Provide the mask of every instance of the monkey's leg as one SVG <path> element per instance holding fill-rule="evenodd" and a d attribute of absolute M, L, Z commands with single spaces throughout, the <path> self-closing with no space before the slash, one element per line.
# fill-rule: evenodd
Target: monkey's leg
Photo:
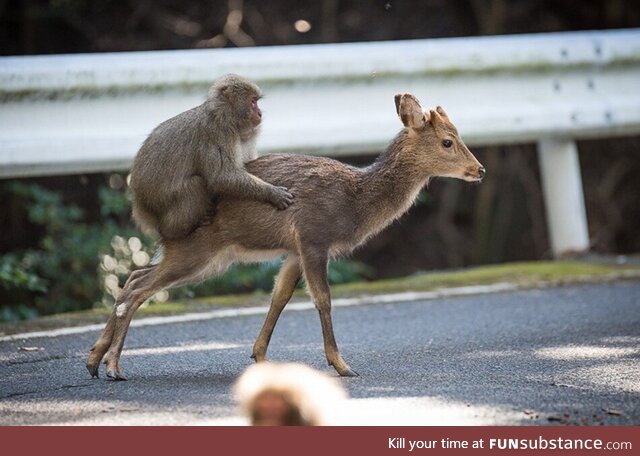
<path fill-rule="evenodd" d="M 328 261 L 326 253 L 314 252 L 302 252 L 302 260 L 304 275 L 315 305 L 319 313 L 323 335 L 325 352 L 328 363 L 334 367 L 340 376 L 358 376 L 358 374 L 349 367 L 340 354 L 336 342 L 332 325 L 331 312 L 331 303 L 330 290 L 327 277 L 327 267 Z"/>
<path fill-rule="evenodd" d="M 185 183 L 179 194 L 174 199 L 172 204 L 168 207 L 160 218 L 159 225 L 159 231 L 163 238 L 167 240 L 175 240 L 184 239 L 200 225 L 210 207 L 210 199 L 206 189 L 206 185 L 203 179 L 198 176 L 192 176 Z"/>
<path fill-rule="evenodd" d="M 101 334 L 91 349 L 85 365 L 92 377 L 99 377 L 99 364 L 111 344 L 117 317 L 116 314 L 118 306 L 127 299 L 132 287 L 138 281 L 149 273 L 154 266 L 146 267 L 132 272 L 127 280 L 119 298 L 117 299 L 112 312 Z"/>
<path fill-rule="evenodd" d="M 214 208 L 215 202 L 211 201 L 204 215 L 200 221 L 197 227 L 210 225 L 212 223 L 216 213 L 215 206 Z"/>
<path fill-rule="evenodd" d="M 267 316 L 253 347 L 252 358 L 257 362 L 264 361 L 268 345 L 272 334 L 278 319 L 282 311 L 291 298 L 301 274 L 301 268 L 298 256 L 291 254 L 284 263 L 276 279 L 273 292 L 271 304 Z"/>

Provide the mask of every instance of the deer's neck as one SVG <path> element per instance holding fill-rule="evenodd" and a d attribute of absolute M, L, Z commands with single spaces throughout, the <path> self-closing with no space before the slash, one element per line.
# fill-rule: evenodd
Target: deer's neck
<path fill-rule="evenodd" d="M 420 157 L 411 152 L 417 148 L 411 144 L 413 139 L 404 129 L 370 167 L 363 169 L 360 182 L 360 192 L 358 200 L 359 238 L 364 239 L 375 234 L 384 228 L 407 211 L 413 203 L 417 195 L 431 177 L 425 171 L 424 165 L 420 166 L 417 161 Z"/>

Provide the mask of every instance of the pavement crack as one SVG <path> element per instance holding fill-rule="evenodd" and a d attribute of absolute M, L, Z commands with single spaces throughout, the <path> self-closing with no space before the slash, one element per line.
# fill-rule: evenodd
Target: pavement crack
<path fill-rule="evenodd" d="M 24 392 L 12 393 L 8 395 L 0 397 L 0 400 L 10 399 L 11 398 L 18 397 L 31 394 L 37 393 L 39 391 L 26 391 L 28 392 Z"/>
<path fill-rule="evenodd" d="M 55 388 L 39 390 L 12 393 L 8 395 L 0 397 L 0 400 L 10 399 L 10 398 L 23 396 L 27 395 L 34 394 L 41 392 L 48 392 L 57 391 L 74 388 L 82 388 L 92 386 L 92 383 L 85 383 L 83 384 L 73 384 L 63 385 Z"/>
<path fill-rule="evenodd" d="M 92 386 L 92 383 L 84 383 L 86 384 L 81 384 L 77 385 L 73 384 L 69 385 L 64 385 L 58 388 L 55 389 L 58 390 L 73 388 L 80 388 L 85 387 Z"/>

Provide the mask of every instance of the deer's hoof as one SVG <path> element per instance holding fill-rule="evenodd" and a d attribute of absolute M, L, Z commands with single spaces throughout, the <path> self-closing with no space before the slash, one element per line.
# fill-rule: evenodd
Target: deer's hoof
<path fill-rule="evenodd" d="M 265 353 L 263 350 L 262 352 L 254 351 L 250 357 L 254 362 L 258 363 L 262 362 L 266 360 Z"/>
<path fill-rule="evenodd" d="M 338 374 L 343 377 L 357 377 L 360 375 L 355 371 L 350 368 L 351 367 L 347 367 L 343 369 L 339 371 L 338 370 Z"/>
<path fill-rule="evenodd" d="M 89 372 L 91 376 L 91 378 L 99 378 L 99 363 L 97 364 L 86 362 L 86 367 Z"/>
<path fill-rule="evenodd" d="M 115 381 L 126 381 L 127 377 L 119 370 L 114 369 L 110 368 L 111 369 L 107 369 L 106 374 L 107 377 Z"/>

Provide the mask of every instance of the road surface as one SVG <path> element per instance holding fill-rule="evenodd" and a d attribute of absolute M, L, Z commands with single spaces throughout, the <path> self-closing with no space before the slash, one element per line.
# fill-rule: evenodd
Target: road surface
<path fill-rule="evenodd" d="M 640 425 L 640 281 L 623 281 L 614 283 L 579 285 L 407 302 L 375 304 L 336 308 L 333 313 L 337 341 L 344 357 L 361 377 L 340 380 L 353 398 L 336 411 L 336 424 L 391 425 L 522 425 L 575 424 Z M 252 344 L 264 319 L 262 315 L 239 315 L 195 321 L 131 328 L 122 357 L 123 369 L 131 380 L 120 382 L 90 378 L 84 366 L 86 353 L 98 334 L 94 329 L 81 334 L 0 341 L 0 425 L 35 424 L 150 424 L 188 425 L 243 424 L 231 396 L 231 384 L 249 363 Z M 270 360 L 303 362 L 334 376 L 334 371 L 325 364 L 318 316 L 314 310 L 284 311 L 270 344 Z"/>

